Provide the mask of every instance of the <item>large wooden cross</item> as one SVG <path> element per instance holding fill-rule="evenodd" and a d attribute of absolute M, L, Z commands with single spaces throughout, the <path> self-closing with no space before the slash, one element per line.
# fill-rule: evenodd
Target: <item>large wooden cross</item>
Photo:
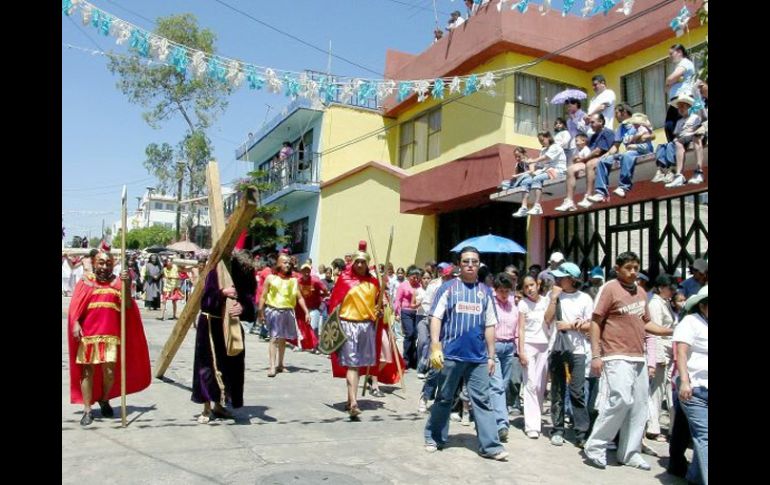
<path fill-rule="evenodd" d="M 257 208 L 256 192 L 252 189 L 248 189 L 244 194 L 223 230 L 221 236 L 213 243 L 213 247 L 207 262 L 200 274 L 199 278 L 168 339 L 156 364 L 155 377 L 162 378 L 184 339 L 199 311 L 207 276 L 210 271 L 215 269 L 222 259 L 229 257 L 241 232 L 255 215 Z M 207 179 L 209 194 L 221 194 L 219 187 L 219 175 L 216 162 L 211 161 L 207 170 Z M 224 214 L 220 196 L 212 196 L 214 203 L 219 205 L 209 207 L 211 221 L 224 221 Z"/>

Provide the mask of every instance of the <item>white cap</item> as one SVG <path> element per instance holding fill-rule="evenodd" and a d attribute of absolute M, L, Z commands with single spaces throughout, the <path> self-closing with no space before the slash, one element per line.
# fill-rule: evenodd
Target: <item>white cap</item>
<path fill-rule="evenodd" d="M 565 260 L 565 259 L 564 255 L 560 252 L 556 252 L 552 253 L 549 260 L 549 263 L 553 262 L 556 263 L 560 263 Z"/>

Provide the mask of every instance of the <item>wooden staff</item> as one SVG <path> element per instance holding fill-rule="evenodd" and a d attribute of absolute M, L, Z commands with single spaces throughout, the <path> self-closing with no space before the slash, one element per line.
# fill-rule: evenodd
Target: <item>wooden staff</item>
<path fill-rule="evenodd" d="M 121 313 L 120 330 L 121 334 L 120 339 L 120 360 L 121 364 L 120 369 L 121 391 L 121 420 L 123 429 L 127 426 L 126 411 L 126 354 L 125 350 L 126 344 L 126 311 L 127 301 L 130 296 L 129 286 L 121 277 Z M 121 274 L 127 270 L 126 245 L 127 217 L 127 192 L 125 184 L 122 193 L 121 226 L 121 247 L 122 251 L 121 260 Z"/>

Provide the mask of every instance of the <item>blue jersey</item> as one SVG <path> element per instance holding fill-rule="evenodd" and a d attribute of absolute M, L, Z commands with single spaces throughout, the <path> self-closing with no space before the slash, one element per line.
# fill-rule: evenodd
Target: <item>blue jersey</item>
<path fill-rule="evenodd" d="M 495 326 L 497 322 L 496 312 L 491 290 L 485 285 L 477 282 L 472 284 L 465 283 L 458 279 L 454 279 L 443 284 L 437 292 L 430 312 L 430 316 L 438 318 L 442 321 L 440 337 L 446 359 L 455 360 L 463 362 L 484 363 L 488 357 L 484 333 L 487 326 Z"/>

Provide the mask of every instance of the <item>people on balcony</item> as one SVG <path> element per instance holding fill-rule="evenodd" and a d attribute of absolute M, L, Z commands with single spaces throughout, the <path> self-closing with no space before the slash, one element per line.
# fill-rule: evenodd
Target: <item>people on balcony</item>
<path fill-rule="evenodd" d="M 601 156 L 605 154 L 612 146 L 614 142 L 614 134 L 612 130 L 605 127 L 605 119 L 603 114 L 598 113 L 591 116 L 590 120 L 591 122 L 593 133 L 590 138 L 588 147 L 591 151 L 586 157 L 578 156 L 574 158 L 572 164 L 567 171 L 567 193 L 564 202 L 559 206 L 554 209 L 561 212 L 570 211 L 575 211 L 577 208 L 573 200 L 576 184 L 576 180 L 580 171 L 584 170 L 586 174 L 586 194 L 590 194 L 593 190 L 593 186 L 595 175 L 594 170 Z M 589 207 L 592 203 L 585 197 L 578 205 L 585 208 Z"/>
<path fill-rule="evenodd" d="M 669 51 L 669 57 L 674 65 L 674 69 L 671 74 L 667 77 L 665 82 L 666 86 L 669 90 L 668 102 L 673 102 L 678 96 L 682 94 L 693 97 L 697 97 L 696 83 L 697 79 L 697 75 L 694 64 L 690 58 L 687 49 L 681 44 L 674 44 Z M 665 130 L 667 142 L 672 142 L 676 136 L 674 131 L 677 121 L 682 117 L 678 111 L 676 105 L 670 104 L 667 109 L 665 125 Z"/>
<path fill-rule="evenodd" d="M 567 130 L 565 118 L 557 117 L 554 123 L 554 139 L 557 144 L 561 146 L 565 153 L 568 163 L 570 162 L 574 154 L 574 144 L 572 141 L 572 136 L 568 130 Z"/>
<path fill-rule="evenodd" d="M 550 179 L 554 179 L 564 174 L 567 169 L 567 160 L 563 148 L 556 142 L 550 132 L 546 131 L 538 133 L 538 139 L 543 148 L 539 157 L 528 160 L 529 172 L 521 177 L 519 185 L 525 188 L 525 192 L 520 209 L 512 217 L 524 217 L 528 215 L 539 215 L 543 213 L 540 203 L 542 192 L 543 182 Z M 535 201 L 531 209 L 527 209 L 529 190 L 535 190 Z M 543 168 L 538 168 L 538 164 L 543 164 Z"/>
<path fill-rule="evenodd" d="M 501 187 L 504 190 L 518 186 L 519 179 L 528 172 L 526 149 L 520 146 L 514 147 L 514 155 L 515 163 L 514 172 L 510 180 L 511 181 L 506 180 L 502 182 Z"/>
<path fill-rule="evenodd" d="M 455 29 L 464 23 L 465 21 L 461 14 L 459 10 L 454 10 L 451 14 L 446 30 L 450 31 Z"/>
<path fill-rule="evenodd" d="M 616 96 L 613 90 L 607 88 L 605 76 L 598 74 L 592 77 L 592 86 L 596 94 L 591 100 L 589 104 L 588 111 L 584 119 L 588 129 L 587 133 L 590 137 L 594 132 L 593 127 L 590 120 L 593 115 L 601 113 L 606 121 L 606 128 L 613 131 L 614 127 L 613 117 L 616 100 Z"/>
<path fill-rule="evenodd" d="M 677 122 L 674 131 L 675 138 L 673 142 L 659 145 L 656 150 L 656 159 L 659 169 L 651 182 L 666 182 L 665 188 L 673 188 L 682 186 L 686 183 L 693 184 L 703 184 L 703 152 L 702 137 L 695 134 L 702 122 L 700 111 L 691 113 L 691 108 L 696 102 L 691 96 L 683 94 L 676 98 L 672 103 L 677 109 L 681 117 Z M 692 145 L 695 151 L 697 168 L 693 177 L 687 182 L 683 174 L 685 152 Z"/>

